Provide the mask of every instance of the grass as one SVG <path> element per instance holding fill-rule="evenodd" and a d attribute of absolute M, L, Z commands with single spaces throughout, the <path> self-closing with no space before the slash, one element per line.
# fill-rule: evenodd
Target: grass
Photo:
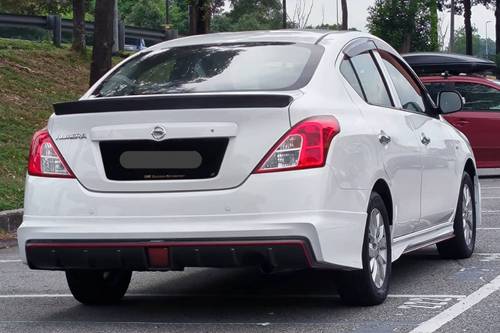
<path fill-rule="evenodd" d="M 35 42 L 7 39 L 0 39 L 0 210 L 21 208 L 23 204 L 24 181 L 31 138 L 35 131 L 46 126 L 47 120 L 52 113 L 52 103 L 78 99 L 88 87 L 88 82 L 90 61 L 88 57 L 76 54 L 67 47 L 57 48 L 47 42 Z"/>

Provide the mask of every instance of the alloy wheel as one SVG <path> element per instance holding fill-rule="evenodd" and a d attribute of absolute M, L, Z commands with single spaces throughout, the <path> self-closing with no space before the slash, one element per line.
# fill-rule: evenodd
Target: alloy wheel
<path fill-rule="evenodd" d="M 369 264 L 371 276 L 373 282 L 377 288 L 381 288 L 385 281 L 387 269 L 387 240 L 382 213 L 375 207 L 370 214 L 368 233 L 368 248 Z"/>
<path fill-rule="evenodd" d="M 464 239 L 468 247 L 470 248 L 473 238 L 473 206 L 471 191 L 468 185 L 464 183 L 462 198 L 462 219 L 463 227 Z"/>

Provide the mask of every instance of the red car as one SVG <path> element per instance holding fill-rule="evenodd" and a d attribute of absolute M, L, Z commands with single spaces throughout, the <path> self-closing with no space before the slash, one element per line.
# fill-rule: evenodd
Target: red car
<path fill-rule="evenodd" d="M 477 74 L 482 72 L 495 70 L 495 63 L 478 58 L 460 55 L 432 53 L 416 53 L 404 55 L 405 59 L 420 76 L 427 88 L 432 98 L 436 100 L 438 93 L 443 90 L 456 90 L 464 97 L 464 107 L 463 111 L 443 116 L 453 125 L 467 136 L 472 146 L 479 169 L 480 168 L 494 170 L 482 170 L 482 175 L 495 174 L 500 174 L 500 83 Z"/>

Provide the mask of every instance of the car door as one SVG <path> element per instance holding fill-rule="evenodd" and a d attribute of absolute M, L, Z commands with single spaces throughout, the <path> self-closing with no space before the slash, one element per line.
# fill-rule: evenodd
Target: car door
<path fill-rule="evenodd" d="M 500 87 L 472 82 L 454 82 L 454 89 L 461 93 L 465 101 L 463 111 L 444 116 L 449 122 L 466 135 L 470 142 L 479 168 L 500 168 Z"/>
<path fill-rule="evenodd" d="M 415 231 L 432 227 L 451 220 L 457 203 L 456 200 L 461 178 L 457 173 L 461 172 L 457 164 L 456 153 L 459 142 L 452 139 L 454 129 L 441 120 L 439 116 L 433 115 L 433 106 L 429 96 L 423 87 L 406 64 L 389 53 L 381 51 L 382 62 L 387 70 L 398 96 L 402 109 L 415 115 L 410 118 L 419 142 L 422 155 L 421 204 L 420 222 Z"/>
<path fill-rule="evenodd" d="M 412 114 L 399 111 L 395 108 L 385 82 L 375 59 L 375 51 L 371 50 L 351 57 L 346 57 L 341 63 L 341 72 L 356 92 L 352 92 L 353 99 L 358 105 L 366 121 L 372 128 L 375 148 L 382 161 L 387 175 L 389 179 L 394 208 L 392 237 L 397 237 L 411 233 L 419 222 L 420 214 L 421 159 L 420 154 L 420 145 L 414 133 L 411 120 Z"/>

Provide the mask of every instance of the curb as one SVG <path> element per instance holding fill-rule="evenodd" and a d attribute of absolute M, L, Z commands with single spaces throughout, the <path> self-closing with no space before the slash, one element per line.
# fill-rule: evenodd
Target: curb
<path fill-rule="evenodd" d="M 15 209 L 17 210 L 12 210 L 0 211 L 0 230 L 1 230 L 8 233 L 15 233 L 20 225 L 22 221 L 23 215 L 23 209 Z"/>

